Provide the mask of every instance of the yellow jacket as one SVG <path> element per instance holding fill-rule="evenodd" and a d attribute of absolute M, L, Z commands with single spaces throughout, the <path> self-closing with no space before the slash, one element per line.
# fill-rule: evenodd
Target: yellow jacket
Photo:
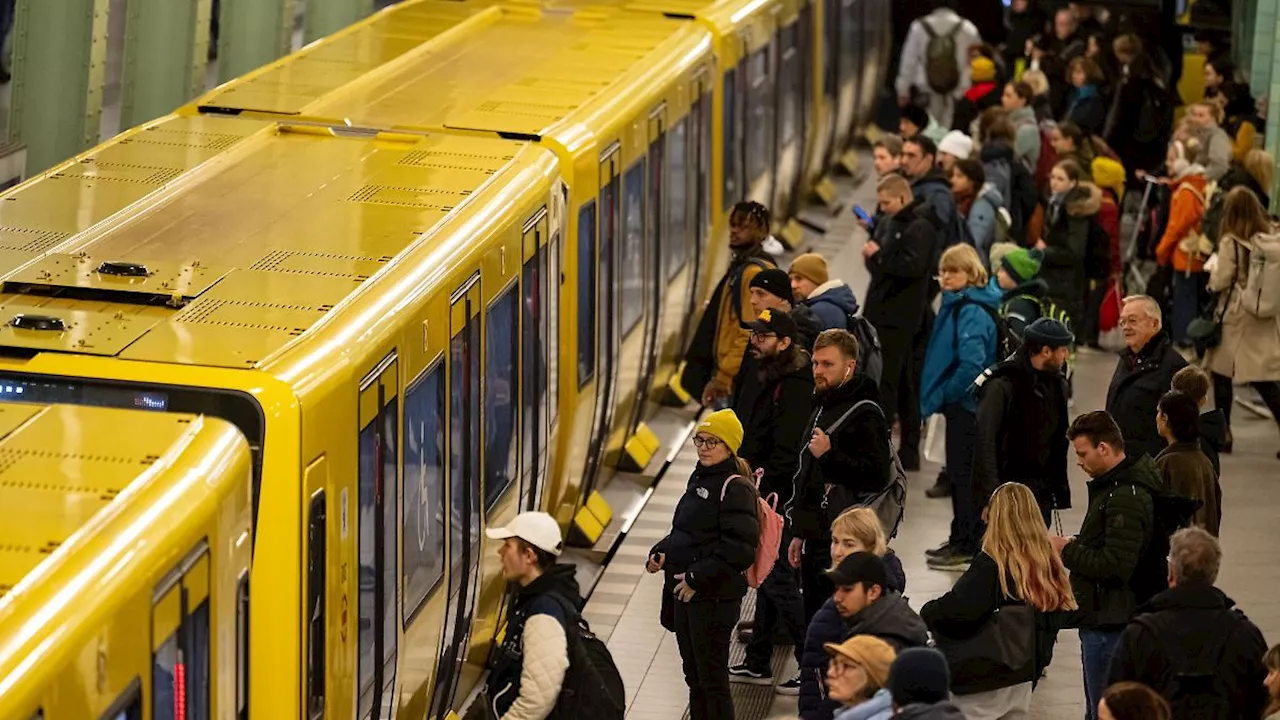
<path fill-rule="evenodd" d="M 750 284 L 753 278 L 764 269 L 776 267 L 764 253 L 743 261 L 744 266 L 737 281 L 727 283 L 720 297 L 719 305 L 716 309 L 716 329 L 714 337 L 714 355 L 716 368 L 709 384 L 725 393 L 729 391 L 739 371 L 749 340 L 750 332 L 746 325 L 754 319 L 750 299 Z M 736 268 L 732 267 L 729 272 L 733 273 Z"/>

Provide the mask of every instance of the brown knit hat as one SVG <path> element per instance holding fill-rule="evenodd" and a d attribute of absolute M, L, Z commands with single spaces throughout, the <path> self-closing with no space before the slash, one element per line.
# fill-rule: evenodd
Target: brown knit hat
<path fill-rule="evenodd" d="M 789 274 L 797 275 L 810 281 L 817 285 L 822 285 L 829 280 L 827 262 L 820 254 L 808 253 L 797 256 L 790 266 Z"/>
<path fill-rule="evenodd" d="M 884 641 L 876 637 L 868 635 L 856 635 L 841 643 L 826 643 L 824 647 L 829 655 L 844 657 L 863 668 L 872 684 L 877 688 L 884 688 L 888 680 L 890 669 L 896 655 L 894 649 Z"/>

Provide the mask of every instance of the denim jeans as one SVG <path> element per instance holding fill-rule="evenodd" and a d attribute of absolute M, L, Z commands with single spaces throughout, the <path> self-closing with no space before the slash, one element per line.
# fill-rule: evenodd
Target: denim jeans
<path fill-rule="evenodd" d="M 1079 632 L 1082 654 L 1083 679 L 1086 707 L 1086 720 L 1097 720 L 1097 707 L 1106 687 L 1109 665 L 1122 632 L 1122 629 L 1089 629 L 1081 628 Z"/>

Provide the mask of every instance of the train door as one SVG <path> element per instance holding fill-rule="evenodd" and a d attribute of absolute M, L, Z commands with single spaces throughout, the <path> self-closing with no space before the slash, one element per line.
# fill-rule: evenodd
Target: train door
<path fill-rule="evenodd" d="M 449 580 L 440 658 L 437 666 L 430 718 L 442 720 L 450 710 L 467 649 L 477 590 L 480 545 L 481 467 L 480 437 L 481 333 L 480 311 L 483 304 L 477 273 L 452 295 L 450 311 L 449 414 L 448 535 Z"/>
<path fill-rule="evenodd" d="M 745 36 L 742 40 L 745 57 L 745 85 L 746 119 L 745 144 L 743 164 L 746 175 L 746 193 L 749 198 L 766 204 L 772 202 L 772 184 L 775 165 L 774 141 L 776 76 L 773 52 L 777 44 L 771 35 L 764 45 L 752 52 Z"/>
<path fill-rule="evenodd" d="M 154 588 L 151 618 L 152 660 L 152 717 L 156 720 L 211 720 L 211 664 L 214 660 L 211 651 L 211 562 L 208 546 L 202 541 Z"/>
<path fill-rule="evenodd" d="M 646 162 L 640 162 L 628 172 L 624 189 L 626 208 L 624 215 L 624 231 L 627 245 L 635 242 L 634 235 L 641 232 L 644 251 L 644 305 L 646 309 L 646 321 L 639 380 L 627 433 L 629 438 L 643 417 L 657 364 L 659 338 L 666 338 L 672 327 L 662 315 L 662 303 L 668 289 L 663 271 L 663 245 L 681 241 L 674 237 L 667 237 L 664 227 L 667 118 L 667 109 L 664 103 L 649 114 L 648 127 L 647 178 L 645 174 Z"/>
<path fill-rule="evenodd" d="M 800 36 L 804 19 L 803 15 L 780 28 L 776 34 L 777 62 L 775 145 L 775 176 L 774 197 L 770 204 L 775 219 L 781 220 L 794 215 L 794 194 L 797 186 L 803 153 L 804 127 L 803 123 L 806 100 L 804 67 Z"/>
<path fill-rule="evenodd" d="M 399 413 L 398 360 L 394 351 L 361 380 L 359 393 L 358 482 L 357 514 L 359 599 L 358 604 L 358 718 L 375 720 L 392 717 L 395 707 L 394 696 L 399 622 L 397 570 L 397 504 L 399 457 Z"/>
<path fill-rule="evenodd" d="M 602 155 L 599 168 L 600 184 L 598 223 L 596 322 L 596 352 L 597 392 L 592 424 L 586 472 L 583 479 L 582 493 L 584 497 L 594 489 L 604 460 L 609 430 L 611 426 L 616 392 L 616 364 L 619 347 L 619 329 L 617 300 L 621 289 L 618 283 L 617 260 L 617 243 L 620 222 L 618 208 L 620 199 L 618 191 L 621 161 L 620 144 L 614 143 Z"/>
<path fill-rule="evenodd" d="M 548 244 L 548 213 L 543 208 L 524 224 L 522 236 L 522 257 L 523 267 L 521 277 L 522 301 L 521 332 L 521 376 L 522 438 L 520 458 L 521 495 L 520 508 L 528 510 L 541 509 L 546 479 L 547 457 L 547 440 L 550 434 L 548 403 L 550 392 L 550 376 L 549 353 L 555 350 L 555 340 L 550 331 L 550 306 L 554 301 L 553 294 L 557 288 L 550 282 L 552 249 Z"/>
<path fill-rule="evenodd" d="M 690 291 L 684 316 L 686 320 L 685 335 L 680 347 L 687 348 L 694 321 L 698 316 L 698 299 L 702 294 L 702 286 L 710 280 L 703 272 L 708 237 L 712 230 L 711 210 L 713 199 L 712 185 L 713 129 L 712 95 L 714 87 L 710 72 L 705 67 L 695 75 L 693 82 L 693 103 L 689 117 L 691 142 L 690 153 L 690 167 L 691 175 L 689 182 L 694 194 L 692 208 L 694 225 Z"/>

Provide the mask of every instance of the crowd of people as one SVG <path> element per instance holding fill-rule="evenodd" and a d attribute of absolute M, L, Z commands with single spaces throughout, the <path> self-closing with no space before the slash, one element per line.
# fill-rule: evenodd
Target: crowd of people
<path fill-rule="evenodd" d="M 677 637 L 693 720 L 733 719 L 732 683 L 760 684 L 796 696 L 801 720 L 1027 717 L 1034 689 L 1048 670 L 1061 629 L 1078 629 L 1087 719 L 1262 718 L 1280 714 L 1280 647 L 1268 649 L 1259 630 L 1217 586 L 1224 511 L 1221 456 L 1234 450 L 1230 424 L 1233 385 L 1249 384 L 1280 418 L 1280 264 L 1280 231 L 1266 210 L 1274 160 L 1258 147 L 1262 124 L 1243 77 L 1219 42 L 1203 67 L 1206 94 L 1175 122 L 1177 63 L 1147 31 L 1101 6 L 1011 0 L 998 42 L 985 42 L 987 19 L 966 19 L 951 0 L 937 0 L 906 29 L 894 87 L 901 107 L 900 135 L 882 135 L 873 146 L 877 207 L 854 209 L 868 236 L 860 250 L 871 279 L 861 301 L 821 254 L 802 254 L 783 267 L 769 251 L 772 219 L 764 205 L 743 201 L 730 212 L 730 267 L 713 291 L 675 383 L 709 409 L 693 430 L 698 463 L 674 512 L 670 533 L 651 548 L 645 568 L 664 577 L 660 623 Z M 920 471 L 924 429 L 932 416 L 942 417 L 945 465 L 926 495 L 951 500 L 952 522 L 940 545 L 926 552 L 928 568 L 959 574 L 951 590 L 916 610 L 906 601 L 904 565 L 889 546 L 899 527 L 904 473 Z M 528 537 L 504 530 L 503 571 L 519 585 L 525 664 L 536 659 L 552 677 L 571 678 L 563 637 L 574 634 L 573 612 L 525 598 L 558 568 L 546 539 Z M 1118 353 L 1103 410 L 1072 415 L 1076 353 Z M 507 668 L 504 720 L 545 717 L 546 679 Z M 1066 472 L 1073 461 L 1089 476 L 1083 520 L 1076 534 L 1064 534 L 1058 512 L 1074 504 Z M 774 678 L 774 645 L 792 645 L 797 672 Z M 748 587 L 755 587 L 754 617 L 738 622 Z M 728 664 L 734 636 L 747 647 L 742 663 Z M 1136 286 L 1131 277 L 1145 258 L 1155 269 Z"/>

